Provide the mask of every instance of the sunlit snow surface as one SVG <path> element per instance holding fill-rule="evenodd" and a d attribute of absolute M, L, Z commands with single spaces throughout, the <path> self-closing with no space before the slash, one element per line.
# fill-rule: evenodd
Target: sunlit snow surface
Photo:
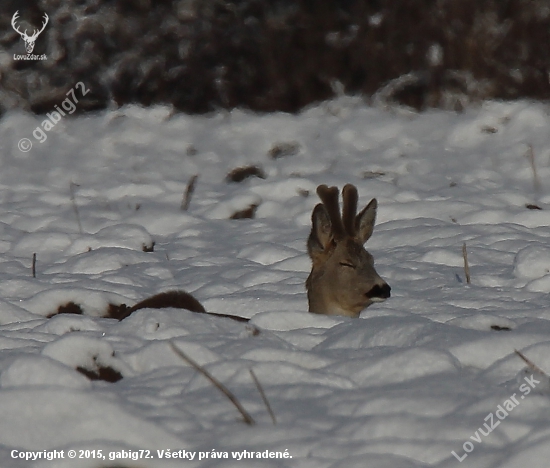
<path fill-rule="evenodd" d="M 460 114 L 438 111 L 421 114 L 370 108 L 357 99 L 344 98 L 312 108 L 297 116 L 278 114 L 260 116 L 241 111 L 196 117 L 172 114 L 169 109 L 132 107 L 59 122 L 41 144 L 31 134 L 44 118 L 20 113 L 7 114 L 0 122 L 0 467 L 194 467 L 401 468 L 466 466 L 480 468 L 547 467 L 550 454 L 550 392 L 542 374 L 534 376 L 541 382 L 526 395 L 519 389 L 531 372 L 514 352 L 517 348 L 542 369 L 550 373 L 550 119 L 546 105 L 529 103 L 488 103 Z M 304 249 L 317 185 L 357 184 L 361 207 L 375 196 L 379 203 L 377 227 L 366 247 L 374 255 L 378 272 L 392 286 L 392 298 L 365 310 L 359 319 L 308 315 L 304 283 L 311 265 Z M 140 310 L 121 322 L 100 318 L 109 303 L 132 304 L 152 294 L 171 289 L 189 290 L 211 311 L 248 317 L 260 331 L 256 336 L 245 324 L 175 309 Z M 154 459 L 106 461 L 87 459 L 27 462 L 11 458 L 12 449 L 34 451 L 55 449 L 119 450 L 153 449 Z M 173 352 L 170 340 L 230 389 L 257 422 L 249 427 L 221 392 Z M 520 402 L 490 434 L 475 441 L 477 431 L 513 393 Z M 90 381 L 74 368 L 98 365 L 110 366 L 123 376 L 117 383 Z M 233 183 L 225 181 L 229 171 L 248 164 L 262 168 L 266 176 Z M 289 459 L 232 460 L 232 452 L 289 451 Z M 158 460 L 156 449 L 196 451 L 195 461 Z M 45 317 L 70 300 L 80 304 L 86 314 Z M 195 173 L 199 177 L 187 213 L 179 209 L 188 182 Z M 253 369 L 277 417 L 274 425 L 248 370 Z M 276 160 L 269 156 L 270 149 L 288 142 L 297 150 Z M 231 220 L 231 214 L 257 204 L 256 219 Z M 472 283 L 465 283 L 462 245 L 466 242 Z M 230 458 L 197 460 L 199 452 L 227 452 Z M 20 138 L 29 138 L 34 146 L 27 154 L 16 149 Z M 528 157 L 531 144 L 538 178 Z M 36 279 L 30 269 L 36 252 Z M 142 251 L 154 243 L 154 252 Z"/>

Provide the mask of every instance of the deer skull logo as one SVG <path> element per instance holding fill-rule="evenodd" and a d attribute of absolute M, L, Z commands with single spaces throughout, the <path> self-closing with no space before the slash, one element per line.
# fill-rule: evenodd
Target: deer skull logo
<path fill-rule="evenodd" d="M 46 26 L 48 22 L 49 18 L 47 14 L 44 14 L 44 20 L 41 30 L 35 29 L 32 35 L 30 36 L 26 34 L 27 30 L 21 32 L 16 25 L 16 21 L 18 18 L 19 11 L 16 11 L 12 18 L 11 24 L 14 30 L 21 35 L 22 39 L 24 40 L 26 49 L 28 54 L 32 53 L 34 48 L 36 39 L 42 32 Z"/>

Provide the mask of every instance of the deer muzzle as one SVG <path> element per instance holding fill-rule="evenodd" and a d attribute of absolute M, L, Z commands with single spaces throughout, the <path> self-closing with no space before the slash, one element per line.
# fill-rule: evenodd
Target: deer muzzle
<path fill-rule="evenodd" d="M 386 283 L 381 284 L 383 285 L 378 285 L 378 284 L 373 287 L 365 294 L 367 298 L 374 302 L 380 302 L 385 300 L 390 297 L 391 293 L 391 287 Z"/>

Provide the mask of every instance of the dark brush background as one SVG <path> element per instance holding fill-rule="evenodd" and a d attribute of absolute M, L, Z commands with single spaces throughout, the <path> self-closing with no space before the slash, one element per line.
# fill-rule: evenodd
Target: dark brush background
<path fill-rule="evenodd" d="M 513 99 L 521 98 L 546 99 L 550 96 L 550 3 L 546 0 L 240 0 L 2 0 L 0 8 L 0 112 L 19 107 L 38 113 L 50 112 L 76 83 L 82 80 L 91 91 L 78 106 L 79 113 L 136 102 L 146 106 L 159 103 L 172 104 L 177 110 L 193 114 L 240 107 L 262 112 L 279 111 L 296 112 L 306 106 L 341 93 L 362 95 L 369 100 L 375 95 L 420 109 L 431 107 L 461 108 L 466 101 L 490 98 Z M 24 44 L 9 22 L 17 9 L 23 29 L 40 27 L 45 12 L 51 20 L 37 40 L 34 54 L 48 54 L 47 62 L 13 61 L 13 53 L 25 54 Z"/>

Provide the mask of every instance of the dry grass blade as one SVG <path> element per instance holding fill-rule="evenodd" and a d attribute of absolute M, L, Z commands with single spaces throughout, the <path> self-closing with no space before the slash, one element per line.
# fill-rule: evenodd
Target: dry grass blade
<path fill-rule="evenodd" d="M 515 349 L 515 353 L 527 364 L 530 369 L 543 375 L 548 376 L 545 372 L 536 365 L 522 353 L 519 351 Z"/>
<path fill-rule="evenodd" d="M 232 392 L 220 382 L 216 379 L 205 369 L 186 355 L 170 341 L 170 345 L 174 352 L 190 365 L 204 376 L 227 397 L 240 413 L 247 424 L 254 425 L 255 421 L 251 416 L 244 408 Z"/>
<path fill-rule="evenodd" d="M 32 277 L 35 278 L 36 278 L 36 257 L 37 257 L 36 253 L 33 253 L 32 260 Z"/>
<path fill-rule="evenodd" d="M 195 189 L 197 178 L 198 180 L 198 176 L 199 175 L 195 174 L 190 179 L 187 185 L 182 202 L 181 206 L 181 210 L 183 211 L 187 211 L 189 207 L 191 199 Z"/>
<path fill-rule="evenodd" d="M 464 268 L 467 285 L 468 284 L 472 283 L 471 282 L 469 265 L 467 255 L 466 243 L 463 243 L 462 251 L 463 255 L 464 263 Z"/>
<path fill-rule="evenodd" d="M 266 395 L 261 384 L 252 369 L 248 369 L 254 382 L 258 390 L 265 405 L 274 425 L 276 425 L 276 418 L 273 412 Z"/>
<path fill-rule="evenodd" d="M 74 188 L 79 186 L 71 181 L 70 184 L 70 196 L 73 207 L 73 209 L 75 213 L 79 231 L 80 234 L 84 233 L 83 232 L 80 217 L 78 207 L 76 203 L 74 189 Z"/>
<path fill-rule="evenodd" d="M 539 179 L 536 165 L 535 156 L 533 148 L 534 147 L 530 144 L 529 143 L 526 155 L 526 156 L 531 166 L 531 167 L 533 174 L 533 183 L 535 192 L 539 192 L 540 186 L 540 179 Z"/>

